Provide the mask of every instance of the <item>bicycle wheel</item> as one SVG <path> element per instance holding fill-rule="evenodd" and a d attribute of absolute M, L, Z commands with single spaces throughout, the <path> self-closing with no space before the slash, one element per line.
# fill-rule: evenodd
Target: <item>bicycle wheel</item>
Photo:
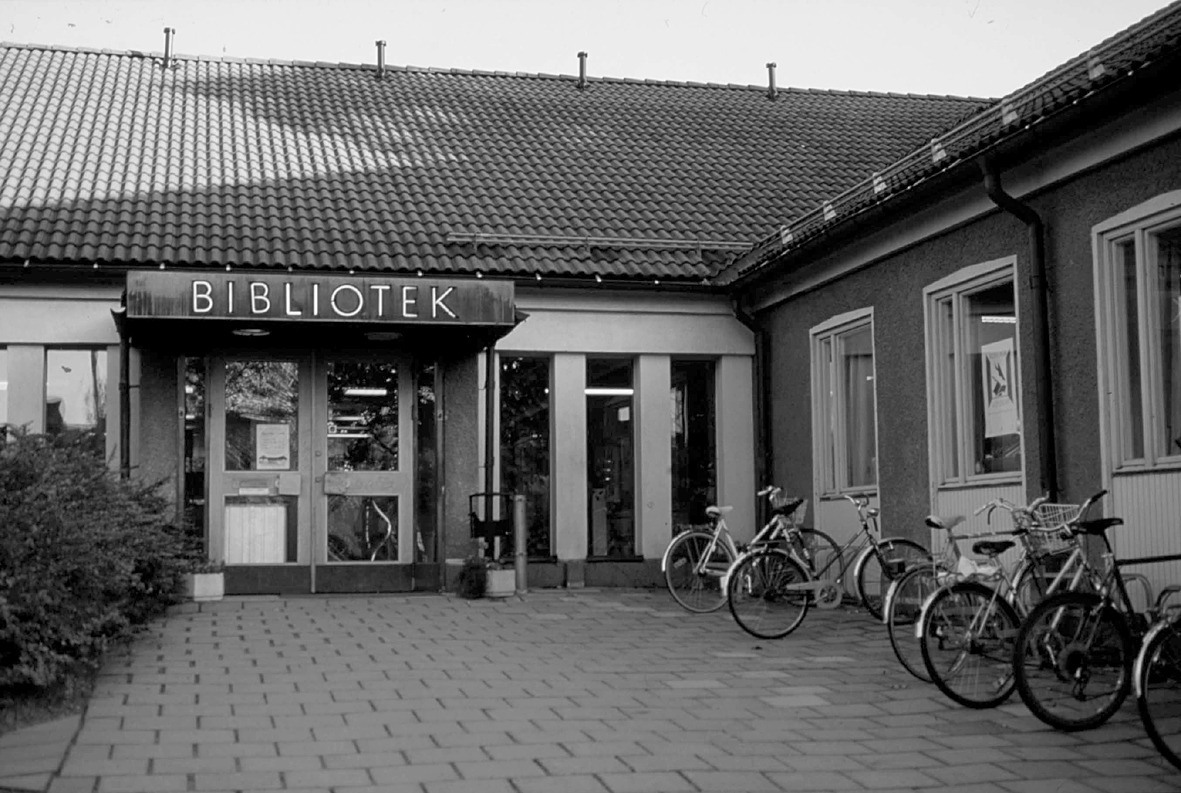
<path fill-rule="evenodd" d="M 689 530 L 680 534 L 671 541 L 665 564 L 665 581 L 672 596 L 683 608 L 696 613 L 705 613 L 717 610 L 725 604 L 726 594 L 721 584 L 724 575 L 734 561 L 734 557 L 728 545 L 720 541 L 714 541 L 714 535 L 710 532 Z M 703 558 L 708 553 L 709 559 Z"/>
<path fill-rule="evenodd" d="M 802 543 L 796 549 L 798 555 L 804 562 L 805 569 L 813 580 L 822 580 L 831 585 L 815 591 L 813 603 L 821 607 L 838 605 L 844 595 L 843 572 L 843 563 L 840 546 L 828 535 L 821 531 L 802 527 L 797 535 Z"/>
<path fill-rule="evenodd" d="M 1137 702 L 1142 721 L 1151 740 L 1161 754 L 1174 766 L 1181 770 L 1181 623 L 1173 623 L 1152 633 L 1142 648 L 1137 663 L 1137 670 L 1140 675 Z"/>
<path fill-rule="evenodd" d="M 905 669 L 918 679 L 928 683 L 932 680 L 923 663 L 920 640 L 916 634 L 915 624 L 918 620 L 923 602 L 938 588 L 936 567 L 923 565 L 909 570 L 891 584 L 887 594 L 887 604 L 883 619 L 887 626 L 890 640 L 894 653 Z"/>
<path fill-rule="evenodd" d="M 1079 592 L 1066 592 L 1050 596 L 1033 609 L 1019 631 L 1013 661 L 1016 685 L 1022 699 L 1034 715 L 1047 724 L 1064 731 L 1075 731 L 1097 727 L 1109 719 L 1120 707 L 1130 690 L 1132 659 L 1132 638 L 1123 618 L 1111 605 L 1103 606 L 1099 595 Z"/>
<path fill-rule="evenodd" d="M 744 631 L 761 639 L 779 639 L 794 631 L 803 622 L 813 595 L 811 589 L 805 586 L 810 580 L 805 570 L 785 550 L 772 548 L 751 552 L 739 558 L 729 574 L 728 597 L 730 610 L 735 620 Z"/>
<path fill-rule="evenodd" d="M 944 694 L 961 705 L 977 709 L 995 707 L 1009 698 L 1014 688 L 1012 661 L 1014 644 L 1020 622 L 1014 609 L 992 589 L 980 583 L 966 581 L 943 588 L 936 594 L 922 617 L 919 639 L 924 666 L 931 679 Z"/>
<path fill-rule="evenodd" d="M 856 581 L 858 598 L 875 620 L 882 620 L 881 606 L 884 595 L 890 584 L 908 569 L 922 562 L 931 562 L 930 553 L 919 543 L 903 538 L 889 538 L 879 542 L 876 549 L 870 544 L 857 570 Z"/>

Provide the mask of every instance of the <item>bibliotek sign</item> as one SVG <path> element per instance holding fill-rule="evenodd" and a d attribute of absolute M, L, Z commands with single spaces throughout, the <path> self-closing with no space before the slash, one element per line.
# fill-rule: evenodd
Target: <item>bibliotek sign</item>
<path fill-rule="evenodd" d="M 171 271 L 139 271 L 127 275 L 127 309 L 129 318 L 163 318 L 228 319 L 258 321 L 443 324 L 448 325 L 512 325 L 514 321 L 514 291 L 512 282 L 463 279 L 404 278 L 372 276 L 363 277 L 297 274 L 204 273 Z"/>

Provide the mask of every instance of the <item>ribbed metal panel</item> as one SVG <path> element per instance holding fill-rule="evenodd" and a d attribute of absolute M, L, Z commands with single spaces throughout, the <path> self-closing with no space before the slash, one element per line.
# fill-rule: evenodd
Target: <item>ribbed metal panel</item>
<path fill-rule="evenodd" d="M 1181 554 L 1181 471 L 1113 476 L 1104 514 L 1122 517 L 1125 524 L 1108 532 L 1119 559 Z M 1149 579 L 1155 594 L 1168 584 L 1181 584 L 1181 561 L 1175 562 L 1161 562 L 1124 567 L 1127 571 L 1142 574 Z"/>
<path fill-rule="evenodd" d="M 1018 484 L 937 491 L 933 513 L 942 517 L 961 515 L 966 518 L 966 522 L 956 527 L 955 532 L 960 536 L 983 534 L 1000 531 L 1012 531 L 1013 525 L 1006 512 L 999 509 L 993 512 L 991 523 L 986 519 L 986 514 L 974 516 L 974 512 L 983 505 L 994 499 L 1002 498 L 1012 503 L 1021 505 L 1025 504 L 1024 485 Z M 942 553 L 945 545 L 946 532 L 930 530 L 930 547 L 933 553 Z M 1014 565 L 1020 552 L 1015 548 L 1000 557 L 1006 565 Z M 979 560 L 971 551 L 972 541 L 961 541 L 960 550 L 965 555 Z"/>

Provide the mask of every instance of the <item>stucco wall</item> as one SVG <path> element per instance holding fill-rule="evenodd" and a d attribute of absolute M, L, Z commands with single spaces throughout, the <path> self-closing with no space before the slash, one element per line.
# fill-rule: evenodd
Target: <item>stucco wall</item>
<path fill-rule="evenodd" d="M 839 313 L 866 307 L 874 308 L 880 491 L 884 525 L 892 533 L 927 539 L 921 520 L 930 510 L 924 325 L 922 287 L 965 266 L 1015 255 L 1017 261 L 1021 367 L 1026 453 L 1026 479 L 1031 496 L 1041 491 L 1037 442 L 1033 328 L 1029 322 L 1030 294 L 1028 290 L 1029 244 L 1025 225 L 999 210 L 762 312 L 759 319 L 772 335 L 767 369 L 770 387 L 768 402 L 773 481 L 791 491 L 812 492 L 812 461 L 809 328 Z M 1055 402 L 1060 487 L 1068 499 L 1082 499 L 1100 486 L 1095 326 L 1091 226 L 1156 194 L 1181 187 L 1181 139 L 1174 139 L 1071 179 L 1027 200 L 1040 213 L 1046 225 Z M 841 263 L 839 255 L 813 262 L 806 270 L 813 272 Z"/>
<path fill-rule="evenodd" d="M 176 354 L 143 348 L 140 352 L 139 401 L 139 456 L 136 475 L 148 482 L 160 482 L 162 494 L 175 502 L 177 490 L 177 470 L 181 454 L 178 448 L 180 428 L 179 424 L 177 359 Z"/>

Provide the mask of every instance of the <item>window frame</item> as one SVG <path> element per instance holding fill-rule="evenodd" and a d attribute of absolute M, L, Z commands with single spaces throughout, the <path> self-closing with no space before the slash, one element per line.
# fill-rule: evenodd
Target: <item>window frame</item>
<path fill-rule="evenodd" d="M 1181 191 L 1171 191 L 1152 198 L 1095 225 L 1092 229 L 1092 245 L 1095 294 L 1097 365 L 1101 423 L 1101 453 L 1113 471 L 1132 472 L 1136 471 L 1175 470 L 1181 467 L 1181 451 L 1171 454 L 1159 452 L 1157 446 L 1165 410 L 1163 390 L 1158 382 L 1163 370 L 1159 329 L 1160 310 L 1155 278 L 1148 277 L 1153 266 L 1146 243 L 1152 235 L 1181 227 Z M 1128 362 L 1119 350 L 1128 337 L 1122 322 L 1118 298 L 1125 294 L 1117 281 L 1121 273 L 1116 253 L 1120 245 L 1132 243 L 1136 278 L 1136 316 L 1142 456 L 1132 456 L 1125 453 L 1126 441 L 1135 431 L 1126 411 L 1132 395 L 1126 393 Z"/>
<path fill-rule="evenodd" d="M 813 489 L 818 498 L 834 498 L 849 494 L 876 494 L 880 486 L 880 474 L 877 463 L 879 446 L 878 397 L 876 385 L 876 341 L 873 307 L 866 307 L 837 315 L 809 329 L 809 342 L 812 391 Z M 835 376 L 839 357 L 835 354 L 831 362 L 825 362 L 823 354 L 826 344 L 831 344 L 836 353 L 839 338 L 865 328 L 869 329 L 873 363 L 874 458 L 874 481 L 872 485 L 850 485 L 847 480 L 848 462 L 847 451 L 845 395 L 840 378 Z M 827 392 L 830 383 L 834 384 L 836 396 L 829 400 Z"/>
<path fill-rule="evenodd" d="M 1016 256 L 1011 256 L 965 267 L 923 288 L 925 339 L 929 476 L 934 490 L 1023 482 L 1026 473 L 1024 412 L 1022 403 L 1021 332 L 1021 302 L 1017 282 Z M 1020 470 L 989 473 L 974 473 L 972 427 L 966 417 L 973 415 L 970 375 L 964 361 L 966 350 L 964 308 L 965 298 L 1006 283 L 1013 284 L 1014 315 L 1016 319 L 1014 336 L 1015 394 L 1020 423 L 1018 434 L 1021 446 Z M 952 336 L 950 344 L 954 356 L 951 395 L 946 394 L 943 385 L 947 374 L 941 353 L 949 342 L 940 337 L 940 306 L 949 300 L 952 308 Z M 949 451 L 948 424 L 953 424 L 955 447 Z M 949 457 L 955 457 L 955 473 L 947 473 Z M 954 410 L 954 421 L 947 421 L 948 409 Z"/>

